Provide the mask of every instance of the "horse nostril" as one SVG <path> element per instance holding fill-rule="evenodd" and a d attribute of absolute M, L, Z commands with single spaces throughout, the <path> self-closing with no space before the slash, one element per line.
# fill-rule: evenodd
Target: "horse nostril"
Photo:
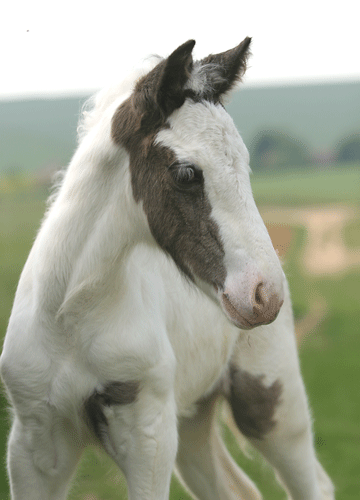
<path fill-rule="evenodd" d="M 255 306 L 263 307 L 265 305 L 265 301 L 263 295 L 263 282 L 260 282 L 257 286 L 255 292 L 255 297 L 254 295 L 255 301 Z"/>
<path fill-rule="evenodd" d="M 247 330 L 259 325 L 268 324 L 275 320 L 279 312 L 283 302 L 282 296 L 273 291 L 273 286 L 266 283 L 266 281 L 260 281 L 252 290 L 252 295 L 248 296 L 248 300 L 242 300 L 243 296 L 238 297 L 237 295 L 229 293 L 226 289 L 221 295 L 221 304 L 226 315 L 240 328 Z"/>
<path fill-rule="evenodd" d="M 262 281 L 256 285 L 255 291 L 253 297 L 253 305 L 252 310 L 255 317 L 255 323 L 268 323 L 274 320 L 278 314 L 283 302 L 277 293 L 271 292 L 271 288 Z"/>

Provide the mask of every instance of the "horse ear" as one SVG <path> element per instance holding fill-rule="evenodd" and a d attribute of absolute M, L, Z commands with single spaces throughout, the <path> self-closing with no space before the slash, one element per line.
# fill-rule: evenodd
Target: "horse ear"
<path fill-rule="evenodd" d="M 169 116 L 174 110 L 180 107 L 184 102 L 185 98 L 183 89 L 190 76 L 193 62 L 192 55 L 192 51 L 195 44 L 195 40 L 189 40 L 178 47 L 165 61 L 156 91 L 156 101 L 162 112 L 165 117 Z"/>
<path fill-rule="evenodd" d="M 211 87 L 212 99 L 219 100 L 221 95 L 229 91 L 237 82 L 241 81 L 246 69 L 247 60 L 250 54 L 250 48 L 251 38 L 247 37 L 237 46 L 225 52 L 213 55 L 213 53 L 199 62 L 204 69 L 207 81 L 209 81 Z"/>
<path fill-rule="evenodd" d="M 147 74 L 142 79 L 138 81 L 134 91 L 133 98 L 134 105 L 137 110 L 140 117 L 140 127 L 144 130 L 153 130 L 162 123 L 176 109 L 182 106 L 185 100 L 185 96 L 184 87 L 191 74 L 192 66 L 193 62 L 192 57 L 192 50 L 195 44 L 195 40 L 189 40 L 177 48 L 168 58 L 161 61 Z"/>

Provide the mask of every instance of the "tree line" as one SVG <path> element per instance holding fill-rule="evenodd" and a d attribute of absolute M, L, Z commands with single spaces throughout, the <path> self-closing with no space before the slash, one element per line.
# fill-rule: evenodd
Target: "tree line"
<path fill-rule="evenodd" d="M 313 166 L 317 164 L 339 164 L 360 162 L 360 133 L 355 133 L 340 140 L 333 150 L 326 153 L 318 153 L 314 152 L 305 144 L 300 140 L 284 132 L 273 130 L 266 130 L 257 134 L 250 146 L 251 166 L 254 171 L 267 171 L 308 166 Z"/>

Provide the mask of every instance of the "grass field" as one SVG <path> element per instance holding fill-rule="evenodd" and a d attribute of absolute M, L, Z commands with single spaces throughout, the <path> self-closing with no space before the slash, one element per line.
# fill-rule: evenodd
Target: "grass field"
<path fill-rule="evenodd" d="M 360 170 L 359 165 L 355 165 L 349 166 L 340 166 L 317 170 L 312 169 L 294 170 L 282 173 L 258 174 L 252 174 L 252 182 L 254 195 L 258 204 L 297 206 L 310 205 L 316 205 L 326 203 L 343 203 L 358 204 L 360 199 Z"/>
<path fill-rule="evenodd" d="M 308 335 L 301 345 L 301 365 L 315 421 L 314 429 L 316 446 L 320 459 L 333 479 L 337 489 L 337 500 L 355 500 L 360 498 L 360 402 L 359 393 L 360 365 L 359 361 L 360 343 L 359 327 L 360 319 L 360 267 L 354 267 L 339 275 L 313 276 L 305 273 L 302 266 L 302 252 L 307 240 L 306 229 L 297 225 L 293 230 L 293 236 L 284 264 L 290 284 L 296 317 L 299 319 L 307 314 L 315 297 L 323 297 L 327 305 L 327 313 L 319 327 Z M 0 261 L 1 265 L 0 296 L 0 337 L 4 335 L 18 279 L 35 235 L 44 210 L 47 190 L 22 183 L 18 186 L 0 193 Z M 360 170 L 357 165 L 352 168 L 315 172 L 310 171 L 268 176 L 253 176 L 253 185 L 255 197 L 260 205 L 317 206 L 342 203 L 360 208 Z M 110 460 L 96 450 L 91 449 L 86 454 L 78 471 L 70 497 L 71 500 L 107 500 L 126 498 L 126 490 L 123 480 Z M 254 460 L 247 459 L 235 446 L 229 431 L 225 427 L 224 431 L 229 449 L 238 462 L 254 480 L 267 500 L 282 500 L 286 497 L 276 483 L 273 474 L 254 451 Z M 353 220 L 344 228 L 344 238 L 348 246 L 360 252 L 360 229 L 358 220 Z M 0 454 L 5 457 L 5 446 L 8 429 L 8 419 L 5 400 L 2 396 L 0 411 Z M 176 481 L 172 481 L 171 500 L 185 500 L 189 498 Z M 8 489 L 4 465 L 0 471 L 0 500 L 8 499 Z"/>

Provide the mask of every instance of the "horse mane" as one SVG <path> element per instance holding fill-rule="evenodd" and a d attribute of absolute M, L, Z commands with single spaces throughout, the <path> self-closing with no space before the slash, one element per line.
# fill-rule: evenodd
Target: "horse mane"
<path fill-rule="evenodd" d="M 97 125 L 105 111 L 116 102 L 123 100 L 133 91 L 137 81 L 154 68 L 163 58 L 157 55 L 151 55 L 142 61 L 142 65 L 134 68 L 122 81 L 108 86 L 100 90 L 88 98 L 85 102 L 82 107 L 77 129 L 78 145 L 92 128 Z"/>

